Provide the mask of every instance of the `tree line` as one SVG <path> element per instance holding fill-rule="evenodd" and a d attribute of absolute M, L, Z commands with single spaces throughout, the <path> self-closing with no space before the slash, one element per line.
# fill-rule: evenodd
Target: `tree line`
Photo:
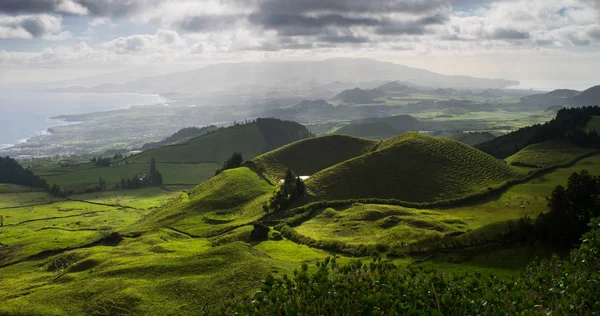
<path fill-rule="evenodd" d="M 48 183 L 43 179 L 35 174 L 30 170 L 25 168 L 14 159 L 9 157 L 0 157 L 0 183 L 9 183 L 19 185 L 28 186 L 41 189 L 47 190 L 49 187 Z"/>
<path fill-rule="evenodd" d="M 487 142 L 480 144 L 475 147 L 497 158 L 502 159 L 506 158 L 516 153 L 527 146 L 549 140 L 558 139 L 565 139 L 580 146 L 589 147 L 596 147 L 600 146 L 600 139 L 596 130 L 587 132 L 584 129 L 593 116 L 600 116 L 600 106 L 589 106 L 591 107 L 573 108 L 566 108 L 559 110 L 556 117 L 552 120 L 544 124 L 538 124 L 520 129 L 510 133 L 493 139 Z"/>

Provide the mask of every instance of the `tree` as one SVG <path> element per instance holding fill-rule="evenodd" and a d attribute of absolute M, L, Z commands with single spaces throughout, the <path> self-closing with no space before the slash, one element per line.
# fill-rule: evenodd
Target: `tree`
<path fill-rule="evenodd" d="M 102 191 L 106 190 L 106 182 L 101 176 L 99 179 L 99 186 L 98 186 L 100 191 Z"/>
<path fill-rule="evenodd" d="M 589 228 L 587 224 L 592 218 L 600 216 L 600 177 L 590 175 L 586 169 L 579 173 L 573 173 L 569 178 L 567 188 L 559 185 L 553 190 L 551 198 L 548 204 L 550 211 L 546 214 L 541 214 L 536 223 L 536 234 L 542 242 L 560 245 L 568 247 L 577 242 L 582 234 L 586 232 Z"/>
<path fill-rule="evenodd" d="M 215 176 L 226 170 L 230 169 L 239 168 L 242 164 L 244 161 L 242 154 L 239 152 L 235 152 L 223 163 L 223 167 L 215 172 Z"/>
<path fill-rule="evenodd" d="M 287 169 L 283 183 L 276 191 L 269 201 L 267 205 L 263 206 L 263 210 L 268 213 L 270 210 L 277 212 L 281 211 L 285 209 L 292 203 L 304 194 L 305 190 L 305 185 L 299 176 L 295 175 L 291 169 Z"/>
<path fill-rule="evenodd" d="M 151 159 L 150 168 L 150 184 L 154 186 L 158 186 L 162 185 L 163 181 L 163 179 L 162 175 L 158 170 L 156 167 L 156 163 L 154 158 Z"/>

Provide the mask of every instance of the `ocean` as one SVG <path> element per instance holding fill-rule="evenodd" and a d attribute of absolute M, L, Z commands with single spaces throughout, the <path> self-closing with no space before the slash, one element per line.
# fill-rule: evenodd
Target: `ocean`
<path fill-rule="evenodd" d="M 47 129 L 51 127 L 68 124 L 64 122 L 51 120 L 48 118 L 60 115 L 78 114 L 119 109 L 137 105 L 147 105 L 166 102 L 157 95 L 129 94 L 69 93 L 57 93 L 33 91 L 0 89 L 0 149 L 9 147 L 32 137 L 46 133 Z"/>

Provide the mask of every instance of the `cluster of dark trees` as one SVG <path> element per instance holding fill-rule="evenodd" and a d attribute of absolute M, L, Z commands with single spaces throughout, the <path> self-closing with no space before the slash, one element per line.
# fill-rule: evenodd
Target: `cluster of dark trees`
<path fill-rule="evenodd" d="M 304 194 L 306 187 L 304 183 L 299 176 L 297 176 L 289 169 L 287 169 L 283 184 L 278 188 L 273 195 L 266 204 L 263 205 L 263 209 L 266 213 L 273 212 L 278 212 L 287 209 L 291 203 L 295 201 Z"/>
<path fill-rule="evenodd" d="M 549 201 L 550 212 L 544 214 L 540 214 L 535 224 L 535 233 L 538 240 L 545 243 L 568 247 L 578 243 L 582 235 L 590 230 L 589 224 L 592 218 L 600 217 L 600 176 L 592 176 L 586 169 L 579 173 L 573 173 L 570 177 L 566 188 L 560 185 L 555 188 Z"/>
<path fill-rule="evenodd" d="M 9 183 L 47 190 L 49 187 L 48 183 L 43 179 L 35 174 L 30 170 L 25 168 L 12 158 L 8 157 L 0 157 L 0 183 Z"/>
<path fill-rule="evenodd" d="M 109 167 L 111 166 L 112 158 L 110 157 L 94 157 L 90 160 L 95 166 L 102 167 Z"/>
<path fill-rule="evenodd" d="M 600 106 L 589 106 L 591 107 L 573 108 L 567 108 L 559 110 L 556 117 L 552 120 L 544 124 L 539 124 L 524 128 L 475 146 L 477 148 L 497 158 L 502 159 L 506 158 L 516 153 L 527 146 L 549 140 L 563 138 L 581 146 L 592 147 L 600 146 L 600 140 L 596 131 L 586 132 L 583 130 L 592 117 L 600 115 Z"/>
<path fill-rule="evenodd" d="M 228 169 L 232 169 L 241 167 L 241 166 L 244 161 L 242 154 L 239 152 L 235 152 L 223 163 L 223 167 L 217 170 L 216 169 L 215 175 L 217 175 Z"/>
<path fill-rule="evenodd" d="M 159 186 L 163 184 L 163 177 L 159 170 L 157 169 L 155 160 L 153 157 L 151 160 L 149 174 L 137 175 L 139 174 L 134 175 L 131 179 L 122 178 L 116 188 L 121 189 L 138 189 L 148 187 L 152 187 Z"/>

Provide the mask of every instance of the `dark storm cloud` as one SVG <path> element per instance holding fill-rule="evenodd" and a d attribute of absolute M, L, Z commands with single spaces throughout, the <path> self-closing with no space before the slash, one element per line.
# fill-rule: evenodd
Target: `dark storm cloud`
<path fill-rule="evenodd" d="M 192 16 L 186 17 L 176 23 L 177 27 L 185 31 L 192 32 L 204 32 L 216 30 L 229 27 L 233 24 L 237 22 L 238 20 L 243 19 L 243 16 L 237 15 L 205 15 L 201 16 Z"/>
<path fill-rule="evenodd" d="M 162 3 L 162 0 L 0 0 L 0 13 L 11 15 L 25 14 L 52 13 L 67 15 L 75 14 L 64 8 L 75 5 L 87 9 L 89 15 L 101 17 L 124 17 L 129 16 L 150 8 L 155 5 Z"/>
<path fill-rule="evenodd" d="M 432 25 L 438 25 L 446 23 L 449 20 L 448 16 L 440 14 L 435 14 L 437 15 L 422 18 L 412 21 L 405 21 L 385 19 L 376 29 L 376 33 L 382 35 L 422 35 L 426 33 L 426 27 Z"/>
<path fill-rule="evenodd" d="M 497 28 L 497 29 L 493 31 L 491 35 L 491 39 L 504 40 L 521 40 L 530 38 L 530 34 L 528 32 L 520 31 L 515 29 L 509 28 Z"/>
<path fill-rule="evenodd" d="M 260 12 L 299 13 L 331 11 L 350 13 L 395 13 L 399 12 L 408 13 L 425 13 L 433 11 L 442 7 L 449 8 L 449 0 L 404 0 L 400 1 L 390 0 L 264 0 L 259 2 Z"/>
<path fill-rule="evenodd" d="M 277 30 L 280 36 L 300 36 L 317 35 L 321 34 L 323 28 L 330 26 L 346 28 L 354 26 L 375 26 L 379 24 L 379 20 L 371 18 L 362 18 L 346 17 L 340 14 L 328 14 L 320 16 L 311 16 L 294 14 L 280 13 L 271 14 L 269 13 L 254 13 L 249 16 L 249 21 L 266 29 L 272 29 Z"/>
<path fill-rule="evenodd" d="M 56 7 L 59 3 L 59 0 L 0 0 L 0 12 L 8 14 L 36 13 L 44 13 L 53 12 Z"/>
<path fill-rule="evenodd" d="M 588 35 L 593 39 L 600 41 L 600 26 L 596 28 L 589 31 Z"/>
<path fill-rule="evenodd" d="M 372 41 L 371 38 L 354 36 L 352 29 L 356 27 L 366 28 L 375 34 L 384 35 L 425 34 L 427 25 L 442 24 L 448 21 L 450 4 L 449 0 L 412 0 L 402 1 L 380 0 L 367 1 L 363 0 L 264 0 L 259 2 L 256 11 L 251 14 L 248 19 L 252 24 L 268 30 L 275 30 L 280 37 L 295 36 L 314 36 L 319 42 L 332 43 L 362 43 Z M 402 18 L 394 17 L 394 13 L 402 13 Z M 345 35 L 330 35 L 336 33 Z"/>

